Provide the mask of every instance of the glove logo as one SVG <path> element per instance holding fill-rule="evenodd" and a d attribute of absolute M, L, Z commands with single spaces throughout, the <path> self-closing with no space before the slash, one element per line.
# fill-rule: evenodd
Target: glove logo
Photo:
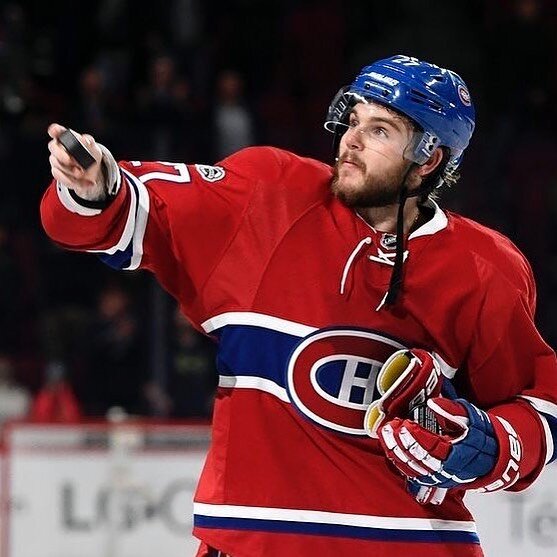
<path fill-rule="evenodd" d="M 312 421 L 324 427 L 347 434 L 356 435 L 366 435 L 363 425 L 364 416 L 368 406 L 378 395 L 376 388 L 376 380 L 379 369 L 390 355 L 404 346 L 380 333 L 368 330 L 352 329 L 328 329 L 318 331 L 302 340 L 290 358 L 287 370 L 287 387 L 290 399 L 297 409 Z"/>

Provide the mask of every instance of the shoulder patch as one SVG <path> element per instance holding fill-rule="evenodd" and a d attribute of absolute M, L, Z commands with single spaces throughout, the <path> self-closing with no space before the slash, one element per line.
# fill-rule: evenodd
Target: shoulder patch
<path fill-rule="evenodd" d="M 203 180 L 210 182 L 215 182 L 223 179 L 225 175 L 225 171 L 223 167 L 198 164 L 195 164 L 195 168 L 200 175 Z"/>

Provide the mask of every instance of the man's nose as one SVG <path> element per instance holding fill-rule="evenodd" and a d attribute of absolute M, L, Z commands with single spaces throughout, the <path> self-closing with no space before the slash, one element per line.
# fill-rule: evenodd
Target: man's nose
<path fill-rule="evenodd" d="M 345 133 L 347 146 L 351 149 L 359 150 L 364 148 L 363 139 L 363 135 L 361 131 L 358 127 L 349 127 Z"/>

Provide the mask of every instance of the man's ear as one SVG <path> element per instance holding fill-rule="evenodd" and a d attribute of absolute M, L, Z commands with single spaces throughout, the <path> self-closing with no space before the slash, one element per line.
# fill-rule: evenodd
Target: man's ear
<path fill-rule="evenodd" d="M 437 148 L 432 154 L 428 160 L 422 165 L 416 168 L 416 174 L 423 179 L 427 175 L 432 173 L 441 163 L 443 159 L 443 151 L 441 148 Z"/>
<path fill-rule="evenodd" d="M 421 166 L 414 163 L 414 167 L 411 172 L 407 184 L 411 190 L 420 186 L 426 177 L 432 173 L 441 163 L 443 159 L 443 152 L 442 148 L 437 148 L 426 162 Z"/>

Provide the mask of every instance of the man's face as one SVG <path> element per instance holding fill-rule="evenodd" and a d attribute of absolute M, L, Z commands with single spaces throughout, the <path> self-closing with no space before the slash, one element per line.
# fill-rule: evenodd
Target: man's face
<path fill-rule="evenodd" d="M 413 132 L 410 123 L 381 105 L 357 103 L 350 116 L 349 127 L 342 137 L 339 146 L 339 157 L 334 169 L 334 175 L 331 187 L 333 194 L 349 207 L 380 207 L 398 203 L 399 188 L 411 163 L 402 156 L 411 141 Z"/>

